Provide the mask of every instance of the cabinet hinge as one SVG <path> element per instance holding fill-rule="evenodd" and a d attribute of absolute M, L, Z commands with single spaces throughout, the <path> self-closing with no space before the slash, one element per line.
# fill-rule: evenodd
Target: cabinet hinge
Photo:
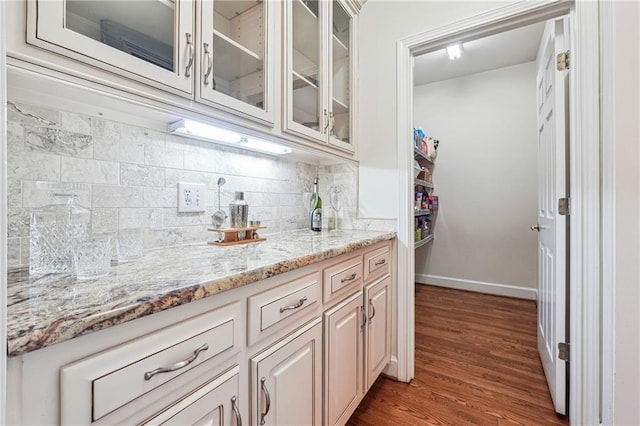
<path fill-rule="evenodd" d="M 570 347 L 569 343 L 564 342 L 560 342 L 559 344 L 558 342 L 558 358 L 561 360 L 565 361 L 569 361 L 569 349 Z"/>
<path fill-rule="evenodd" d="M 560 71 L 569 70 L 570 66 L 570 61 L 569 63 L 570 58 L 569 51 L 564 52 L 560 53 L 557 56 L 557 70 Z"/>
<path fill-rule="evenodd" d="M 562 198 L 558 198 L 558 213 L 561 215 L 567 216 L 571 214 L 570 207 L 570 198 L 566 197 Z"/>

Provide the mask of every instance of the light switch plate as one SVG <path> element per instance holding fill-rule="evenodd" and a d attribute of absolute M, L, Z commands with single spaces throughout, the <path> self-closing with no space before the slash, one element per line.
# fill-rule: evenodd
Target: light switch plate
<path fill-rule="evenodd" d="M 178 185 L 178 213 L 187 212 L 205 212 L 205 203 L 206 185 L 202 184 L 179 182 Z"/>

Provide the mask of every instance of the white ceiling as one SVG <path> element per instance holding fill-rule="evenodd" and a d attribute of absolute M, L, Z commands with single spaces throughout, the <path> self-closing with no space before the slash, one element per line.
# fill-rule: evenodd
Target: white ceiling
<path fill-rule="evenodd" d="M 527 62 L 535 60 L 546 22 L 541 22 L 535 24 L 464 43 L 462 57 L 456 60 L 450 60 L 445 49 L 428 53 L 414 58 L 414 86 L 418 86 L 431 83 Z"/>

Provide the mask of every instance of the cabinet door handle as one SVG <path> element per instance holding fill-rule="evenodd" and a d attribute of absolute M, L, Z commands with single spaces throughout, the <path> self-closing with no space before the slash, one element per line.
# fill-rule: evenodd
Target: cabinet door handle
<path fill-rule="evenodd" d="M 208 78 L 212 71 L 213 64 L 211 52 L 210 54 L 209 49 L 209 44 L 207 43 L 203 43 L 204 51 L 204 56 L 206 60 L 206 71 L 204 75 L 204 79 L 203 83 L 204 85 L 208 85 Z"/>
<path fill-rule="evenodd" d="M 372 299 L 369 299 L 369 305 L 371 313 L 371 314 L 369 317 L 369 321 L 371 321 L 375 316 L 376 312 L 374 304 L 372 303 Z"/>
<path fill-rule="evenodd" d="M 386 259 L 383 259 L 378 261 L 373 265 L 377 266 L 384 265 L 386 263 Z"/>
<path fill-rule="evenodd" d="M 360 306 L 361 311 L 362 315 L 362 321 L 361 328 L 361 332 L 363 332 L 367 322 L 367 315 L 364 306 Z"/>
<path fill-rule="evenodd" d="M 192 356 L 187 359 L 174 364 L 168 367 L 163 367 L 147 372 L 145 372 L 144 377 L 145 380 L 150 380 L 154 375 L 162 373 L 173 372 L 183 368 L 187 366 L 196 360 L 200 353 L 207 350 L 209 345 L 205 344 L 195 350 Z"/>
<path fill-rule="evenodd" d="M 189 59 L 187 65 L 186 64 L 185 75 L 187 77 L 191 77 L 191 69 L 193 65 L 194 57 L 194 51 L 193 44 L 191 40 L 192 36 L 190 33 L 186 33 L 186 40 L 187 46 L 189 53 Z"/>
<path fill-rule="evenodd" d="M 324 109 L 324 116 L 325 124 L 323 128 L 323 133 L 326 133 L 328 128 L 330 124 L 330 120 L 328 118 L 328 114 L 326 109 Z"/>
<path fill-rule="evenodd" d="M 266 407 L 264 413 L 261 414 L 260 426 L 265 424 L 265 418 L 268 413 L 269 413 L 270 409 L 270 405 L 271 405 L 269 393 L 265 385 L 266 379 L 265 377 L 262 377 L 260 381 L 261 381 L 261 389 L 264 394 L 265 398 L 265 403 Z"/>
<path fill-rule="evenodd" d="M 349 276 L 349 277 L 341 279 L 341 283 L 344 283 L 349 281 L 353 281 L 357 277 L 357 273 L 355 272 Z"/>
<path fill-rule="evenodd" d="M 329 132 L 331 135 L 335 135 L 334 128 L 335 130 L 335 120 L 332 110 L 329 114 L 329 118 L 331 123 L 331 128 L 329 131 Z"/>
<path fill-rule="evenodd" d="M 231 397 L 231 402 L 232 408 L 234 412 L 236 420 L 236 426 L 242 426 L 242 422 L 241 415 L 239 409 L 237 405 L 237 400 L 236 396 Z"/>
<path fill-rule="evenodd" d="M 296 303 L 292 305 L 287 306 L 280 308 L 280 313 L 282 313 L 288 310 L 292 310 L 297 309 L 303 306 L 304 303 L 308 300 L 307 296 L 302 297 L 304 298 L 298 299 L 300 300 Z"/>

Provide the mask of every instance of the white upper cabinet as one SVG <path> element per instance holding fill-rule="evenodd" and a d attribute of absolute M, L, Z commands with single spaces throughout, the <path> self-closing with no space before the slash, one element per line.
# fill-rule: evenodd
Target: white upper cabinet
<path fill-rule="evenodd" d="M 81 0 L 30 0 L 28 4 L 30 20 L 27 35 L 28 42 L 70 57 L 180 95 L 191 97 L 193 92 L 195 50 L 194 17 L 194 0 L 128 0 L 124 1 L 108 0 L 85 1 Z"/>
<path fill-rule="evenodd" d="M 203 0 L 198 2 L 199 12 L 199 67 L 198 100 L 205 103 L 213 103 L 272 124 L 274 120 L 271 80 L 274 73 L 274 31 L 270 31 L 275 15 L 276 2 L 270 1 L 241 0 Z"/>
<path fill-rule="evenodd" d="M 350 152 L 354 151 L 351 129 L 352 120 L 353 90 L 351 86 L 354 62 L 353 54 L 355 15 L 346 4 L 340 1 L 300 0 L 286 1 L 285 10 L 285 57 L 284 126 L 287 131 L 324 144 L 329 144 Z"/>

